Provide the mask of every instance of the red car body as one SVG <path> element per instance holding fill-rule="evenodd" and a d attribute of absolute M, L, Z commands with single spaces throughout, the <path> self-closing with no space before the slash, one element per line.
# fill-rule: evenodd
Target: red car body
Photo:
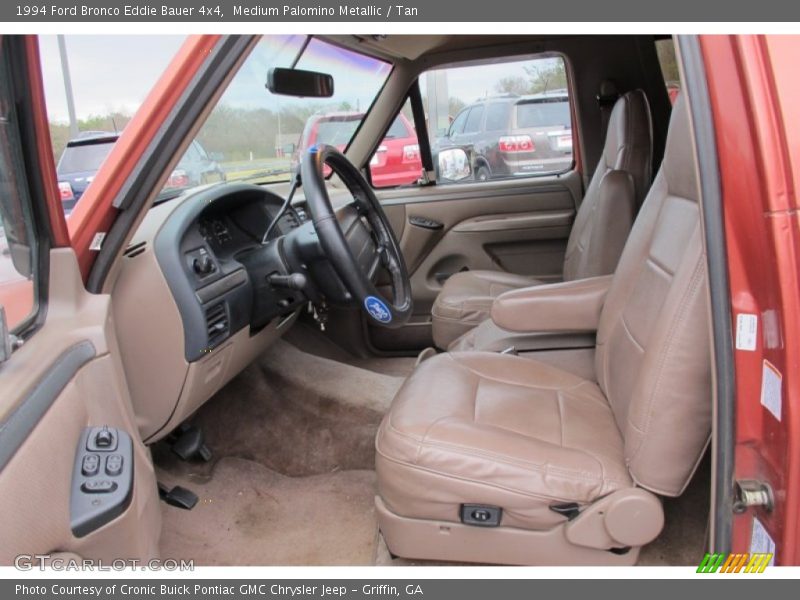
<path fill-rule="evenodd" d="M 704 63 L 717 151 L 728 266 L 729 294 L 734 330 L 736 316 L 743 313 L 758 315 L 760 327 L 755 351 L 734 351 L 736 416 L 734 479 L 755 479 L 770 484 L 776 503 L 772 512 L 758 507 L 732 517 L 732 552 L 748 552 L 755 517 L 760 521 L 776 544 L 777 565 L 800 565 L 800 208 L 796 191 L 800 185 L 800 81 L 796 76 L 796 58 L 800 53 L 800 36 L 726 36 L 699 36 Z M 111 202 L 146 151 L 164 118 L 177 105 L 199 68 L 218 40 L 218 36 L 193 36 L 185 43 L 129 125 L 66 225 L 58 191 L 49 139 L 40 72 L 30 72 L 36 94 L 33 99 L 40 142 L 37 151 L 43 163 L 53 167 L 41 175 L 50 194 L 49 212 L 57 246 L 73 245 L 86 277 L 95 255 L 89 246 L 96 233 L 107 231 L 118 213 Z M 781 373 L 782 419 L 776 420 L 761 403 L 762 374 L 765 359 Z M 32 65 L 40 65 L 36 37 L 30 37 L 27 46 Z M 387 181 L 401 174 L 386 157 L 383 173 Z"/>
<path fill-rule="evenodd" d="M 376 187 L 383 188 L 410 184 L 415 182 L 421 177 L 422 165 L 417 137 L 413 125 L 405 115 L 400 113 L 390 127 L 374 154 L 370 162 L 370 173 L 372 184 Z M 357 112 L 332 112 L 312 116 L 307 121 L 298 146 L 293 156 L 292 167 L 296 167 L 303 152 L 314 145 L 321 143 L 332 145 L 343 151 L 355 133 L 365 114 Z M 330 172 L 328 168 L 326 175 Z"/>

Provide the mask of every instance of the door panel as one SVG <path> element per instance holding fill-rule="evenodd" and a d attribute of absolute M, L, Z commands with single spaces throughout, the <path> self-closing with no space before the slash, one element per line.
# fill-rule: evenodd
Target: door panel
<path fill-rule="evenodd" d="M 12 564 L 16 555 L 69 552 L 85 558 L 132 558 L 144 560 L 157 557 L 160 528 L 160 510 L 155 477 L 149 453 L 138 437 L 114 334 L 109 295 L 90 295 L 84 290 L 75 253 L 70 249 L 57 249 L 50 252 L 49 302 L 46 322 L 0 369 L 0 429 L 3 439 L 0 456 L 0 493 L 0 564 Z M 74 475 L 74 461 L 86 427 L 104 425 L 128 432 L 133 440 L 132 493 L 121 515 L 78 538 L 72 533 L 71 497 Z"/>
<path fill-rule="evenodd" d="M 465 269 L 481 269 L 502 270 L 531 275 L 547 280 L 560 280 L 564 252 L 580 195 L 581 181 L 577 171 L 560 176 L 501 181 L 392 191 L 381 194 L 381 201 L 398 236 L 411 276 L 416 315 L 429 314 L 431 306 L 447 276 Z M 413 224 L 420 218 L 442 225 L 437 229 Z"/>
<path fill-rule="evenodd" d="M 369 327 L 371 343 L 378 350 L 415 350 L 430 344 L 430 310 L 447 277 L 462 270 L 490 269 L 529 275 L 548 281 L 560 280 L 567 241 L 581 196 L 582 184 L 580 173 L 573 171 L 562 175 L 414 188 L 386 190 L 378 193 L 386 214 L 396 233 L 410 274 L 414 304 L 414 317 L 405 328 L 390 331 Z"/>

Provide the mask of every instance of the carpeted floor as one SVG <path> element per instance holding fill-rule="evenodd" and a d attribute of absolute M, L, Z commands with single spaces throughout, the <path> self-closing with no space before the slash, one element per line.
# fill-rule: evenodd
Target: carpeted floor
<path fill-rule="evenodd" d="M 676 565 L 681 566 L 695 566 L 699 565 L 705 553 L 710 502 L 710 479 L 711 475 L 710 456 L 707 452 L 688 487 L 679 498 L 664 498 L 665 528 L 656 540 L 642 549 L 637 565 L 660 566 Z"/>
<path fill-rule="evenodd" d="M 163 442 L 152 447 L 159 480 L 169 486 L 180 485 L 194 491 L 201 500 L 191 512 L 163 504 L 162 555 L 195 559 L 197 565 L 285 565 L 374 564 L 378 541 L 375 507 L 374 439 L 378 424 L 404 378 L 306 353 L 281 340 L 202 407 L 190 422 L 201 427 L 214 456 L 210 463 L 181 462 Z"/>
<path fill-rule="evenodd" d="M 381 357 L 359 358 L 352 355 L 339 346 L 317 328 L 303 322 L 298 322 L 286 335 L 284 339 L 303 352 L 377 373 L 392 376 L 405 378 L 412 372 L 416 362 L 416 357 Z"/>
<path fill-rule="evenodd" d="M 278 341 L 271 349 L 226 386 L 190 420 L 203 429 L 207 443 L 217 458 L 231 456 L 253 460 L 284 475 L 301 476 L 351 469 L 374 469 L 374 437 L 381 420 L 403 379 L 378 373 L 302 352 L 288 342 Z M 154 447 L 155 462 L 181 468 L 164 444 Z M 198 471 L 208 474 L 213 463 L 194 467 Z"/>
<path fill-rule="evenodd" d="M 201 483 L 190 476 L 165 475 L 162 480 L 171 486 L 178 484 L 192 489 L 201 499 L 191 512 L 164 505 L 161 550 L 163 556 L 193 559 L 197 565 L 366 565 L 374 563 L 377 528 L 374 505 L 374 472 L 369 470 L 353 470 L 303 477 L 286 477 L 250 460 L 223 458 L 215 465 L 213 476 Z"/>
<path fill-rule="evenodd" d="M 152 448 L 160 482 L 183 486 L 197 493 L 201 502 L 190 512 L 163 504 L 164 524 L 161 541 L 162 555 L 195 559 L 197 565 L 275 565 L 378 564 L 389 565 L 432 564 L 393 558 L 378 535 L 373 500 L 375 494 L 374 439 L 378 424 L 407 373 L 413 368 L 413 359 L 355 359 L 326 339 L 307 330 L 293 336 L 291 344 L 281 340 L 198 411 L 191 421 L 202 428 L 215 457 L 210 463 L 181 463 L 163 442 Z M 665 500 L 666 528 L 655 542 L 641 550 L 639 565 L 697 565 L 703 554 L 708 511 L 710 466 L 705 460 L 682 498 Z"/>

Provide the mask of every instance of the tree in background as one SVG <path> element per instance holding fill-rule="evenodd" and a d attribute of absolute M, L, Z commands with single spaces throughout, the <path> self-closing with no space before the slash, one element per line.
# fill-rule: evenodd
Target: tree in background
<path fill-rule="evenodd" d="M 537 61 L 541 64 L 527 65 L 523 67 L 527 76 L 505 77 L 498 81 L 495 87 L 496 93 L 522 95 L 533 94 L 567 88 L 567 77 L 564 60 L 555 59 L 551 61 Z"/>
<path fill-rule="evenodd" d="M 127 125 L 132 116 L 116 111 L 105 115 L 92 115 L 85 119 L 78 120 L 78 129 L 82 132 L 96 131 L 109 132 L 120 132 Z M 50 122 L 49 127 L 54 157 L 57 162 L 70 138 L 70 129 L 68 123 L 58 122 Z"/>
<path fill-rule="evenodd" d="M 514 77 L 505 77 L 499 80 L 495 85 L 495 91 L 498 93 L 503 94 L 524 95 L 529 93 L 530 86 L 530 82 L 523 77 L 519 76 Z"/>
<path fill-rule="evenodd" d="M 667 84 L 678 84 L 680 80 L 680 76 L 674 46 L 672 39 L 664 39 L 656 41 L 656 47 L 658 59 L 661 67 L 663 78 Z"/>
<path fill-rule="evenodd" d="M 277 156 L 276 147 L 279 132 L 282 140 L 296 136 L 295 144 L 299 143 L 306 121 L 314 114 L 357 109 L 346 102 L 328 103 L 320 102 L 283 106 L 279 112 L 263 108 L 244 108 L 221 104 L 213 110 L 197 135 L 197 139 L 207 152 L 221 153 L 225 161 L 245 161 L 251 158 L 258 159 L 273 158 Z M 132 116 L 118 112 L 112 112 L 106 115 L 94 115 L 78 122 L 79 132 L 102 131 L 110 132 L 121 131 L 129 122 Z M 61 122 L 49 122 L 54 157 L 57 162 L 70 138 L 69 125 Z"/>
<path fill-rule="evenodd" d="M 451 117 L 455 117 L 466 105 L 464 101 L 459 98 L 455 97 L 450 97 L 448 103 L 448 112 Z"/>

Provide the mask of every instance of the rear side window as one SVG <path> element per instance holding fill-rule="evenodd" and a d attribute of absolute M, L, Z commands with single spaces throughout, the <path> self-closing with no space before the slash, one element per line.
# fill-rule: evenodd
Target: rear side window
<path fill-rule="evenodd" d="M 513 59 L 502 59 L 477 65 L 459 65 L 428 71 L 421 76 L 420 83 L 434 166 L 437 171 L 437 183 L 473 182 L 549 175 L 566 172 L 573 168 L 572 127 L 569 84 L 565 59 L 558 55 L 539 55 Z"/>
<path fill-rule="evenodd" d="M 502 131 L 508 127 L 508 116 L 510 104 L 506 103 L 492 103 L 487 106 L 485 127 L 487 131 Z"/>

